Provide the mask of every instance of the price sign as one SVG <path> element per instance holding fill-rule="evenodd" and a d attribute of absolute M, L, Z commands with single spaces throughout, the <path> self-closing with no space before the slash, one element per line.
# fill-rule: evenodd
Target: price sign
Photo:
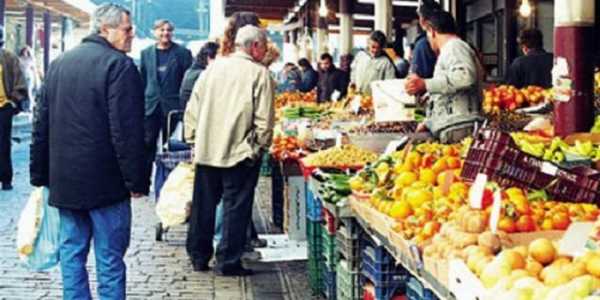
<path fill-rule="evenodd" d="M 485 186 L 487 183 L 487 175 L 481 173 L 477 175 L 474 183 L 471 188 L 469 192 L 469 201 L 471 208 L 478 209 L 482 209 L 482 200 L 484 192 Z"/>

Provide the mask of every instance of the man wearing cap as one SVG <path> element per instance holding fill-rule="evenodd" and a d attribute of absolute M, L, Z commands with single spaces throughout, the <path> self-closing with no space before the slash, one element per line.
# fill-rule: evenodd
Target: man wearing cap
<path fill-rule="evenodd" d="M 4 44 L 3 34 L 5 29 L 0 25 L 0 78 L 3 82 L 0 85 L 0 181 L 2 190 L 11 190 L 13 173 L 11 157 L 11 142 L 12 120 L 14 115 L 19 112 L 18 103 L 27 97 L 27 85 L 20 67 L 18 57 L 12 53 L 2 48 Z"/>

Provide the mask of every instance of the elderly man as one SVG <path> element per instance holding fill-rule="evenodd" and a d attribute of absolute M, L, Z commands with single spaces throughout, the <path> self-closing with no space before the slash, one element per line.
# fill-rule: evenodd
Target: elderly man
<path fill-rule="evenodd" d="M 439 10 L 428 18 L 427 35 L 432 48 L 438 56 L 433 78 L 429 79 L 423 79 L 414 74 L 408 77 L 405 84 L 406 91 L 410 94 L 417 95 L 428 91 L 431 95 L 427 106 L 427 115 L 425 123 L 420 126 L 418 130 L 428 129 L 434 137 L 445 143 L 456 143 L 472 133 L 477 123 L 482 120 L 481 111 L 482 85 L 483 72 L 476 55 L 469 45 L 457 36 L 455 22 L 452 16 L 447 12 Z"/>
<path fill-rule="evenodd" d="M 196 168 L 195 185 L 187 241 L 187 250 L 195 271 L 206 271 L 213 252 L 213 242 L 216 206 L 222 198 L 224 211 L 222 229 L 223 236 L 217 247 L 215 273 L 222 276 L 239 276 L 250 275 L 252 271 L 244 268 L 241 263 L 241 258 L 247 238 L 246 234 L 251 215 L 254 193 L 259 174 L 261 153 L 267 150 L 271 142 L 274 116 L 273 100 L 274 84 L 267 69 L 261 64 L 267 49 L 266 33 L 258 27 L 247 25 L 238 30 L 235 41 L 238 50 L 230 56 L 217 58 L 202 74 L 195 85 L 185 113 L 186 140 L 195 140 L 194 161 Z"/>
<path fill-rule="evenodd" d="M 132 59 L 127 56 L 134 35 L 129 11 L 116 4 L 103 4 L 94 12 L 92 20 L 92 34 L 83 39 L 80 45 L 58 57 L 51 65 L 47 74 L 39 103 L 36 107 L 32 139 L 30 173 L 33 186 L 48 186 L 50 191 L 49 204 L 59 208 L 61 242 L 59 252 L 65 299 L 91 299 L 86 263 L 93 238 L 98 284 L 99 299 L 126 299 L 126 268 L 123 258 L 129 245 L 131 230 L 131 197 L 136 198 L 148 192 L 149 182 L 143 175 L 143 151 L 144 147 L 143 130 L 144 104 L 142 82 L 138 71 Z"/>

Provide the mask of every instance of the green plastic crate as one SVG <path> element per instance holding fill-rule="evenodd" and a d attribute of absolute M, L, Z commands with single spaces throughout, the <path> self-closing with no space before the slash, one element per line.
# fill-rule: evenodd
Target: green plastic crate
<path fill-rule="evenodd" d="M 337 300 L 357 300 L 362 299 L 362 287 L 360 283 L 359 272 L 348 272 L 346 261 L 342 260 L 338 264 L 336 268 L 337 276 L 336 275 L 337 295 Z"/>

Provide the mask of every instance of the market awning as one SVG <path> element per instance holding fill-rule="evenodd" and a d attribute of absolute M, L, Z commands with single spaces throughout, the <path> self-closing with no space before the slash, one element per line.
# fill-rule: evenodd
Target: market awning
<path fill-rule="evenodd" d="M 257 13 L 258 16 L 263 19 L 273 19 L 282 20 L 288 12 L 295 4 L 295 0 L 226 0 L 225 11 L 225 15 L 229 16 L 235 12 L 242 11 L 251 11 Z"/>
<path fill-rule="evenodd" d="M 69 17 L 78 22 L 83 23 L 88 23 L 90 20 L 90 16 L 96 6 L 89 0 L 28 0 L 25 2 L 33 5 L 35 9 L 47 10 L 53 14 L 63 16 Z M 26 1 L 12 0 L 10 1 L 22 3 Z"/>

